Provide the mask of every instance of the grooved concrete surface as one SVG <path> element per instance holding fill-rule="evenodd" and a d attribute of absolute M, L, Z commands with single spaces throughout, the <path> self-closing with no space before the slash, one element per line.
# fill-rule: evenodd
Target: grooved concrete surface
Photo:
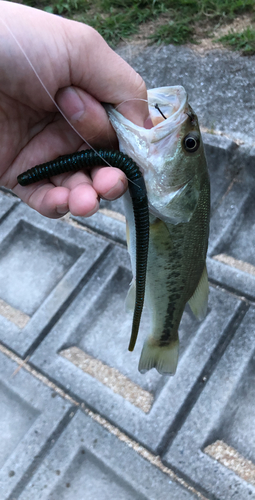
<path fill-rule="evenodd" d="M 196 322 L 187 308 L 180 326 L 180 358 L 177 373 L 173 378 L 161 376 L 153 370 L 142 376 L 137 369 L 140 353 L 149 322 L 148 313 L 144 313 L 137 345 L 133 353 L 127 352 L 132 316 L 124 311 L 124 302 L 131 276 L 129 259 L 125 247 L 125 225 L 121 201 L 102 203 L 100 212 L 89 219 L 67 216 L 60 220 L 45 219 L 5 191 L 0 192 L 0 500 L 74 500 L 186 500 L 200 498 L 230 500 L 255 499 L 255 411 L 254 394 L 255 266 L 254 139 L 251 121 L 254 116 L 254 58 L 243 58 L 237 54 L 214 52 L 201 56 L 187 48 L 128 46 L 119 50 L 142 74 L 150 87 L 169 84 L 184 84 L 189 90 L 191 103 L 201 117 L 202 126 L 210 128 L 212 119 L 224 135 L 203 132 L 212 185 L 212 211 L 208 263 L 210 294 L 208 313 L 203 323 Z"/>

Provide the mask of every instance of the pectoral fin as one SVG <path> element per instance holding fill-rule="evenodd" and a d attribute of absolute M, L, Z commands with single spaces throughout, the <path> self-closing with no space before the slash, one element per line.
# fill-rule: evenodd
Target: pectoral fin
<path fill-rule="evenodd" d="M 196 318 L 200 320 L 204 319 L 206 315 L 208 303 L 209 289 L 207 270 L 205 266 L 199 282 L 197 287 L 194 293 L 188 302 L 191 309 Z"/>
<path fill-rule="evenodd" d="M 169 194 L 159 198 L 150 203 L 150 212 L 155 216 L 159 218 L 166 223 L 175 224 L 184 223 L 189 222 L 196 208 L 199 199 L 200 191 L 196 185 L 196 178 L 194 177 L 183 185 L 170 192 Z"/>
<path fill-rule="evenodd" d="M 128 291 L 125 303 L 125 308 L 126 312 L 134 311 L 135 306 L 136 294 L 136 282 L 134 278 L 133 279 L 131 283 Z"/>

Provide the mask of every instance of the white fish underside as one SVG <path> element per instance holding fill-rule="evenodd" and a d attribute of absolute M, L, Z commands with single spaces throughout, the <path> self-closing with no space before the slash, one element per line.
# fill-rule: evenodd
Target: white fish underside
<path fill-rule="evenodd" d="M 154 367 L 161 373 L 175 374 L 178 357 L 178 329 L 185 305 L 188 301 L 193 312 L 200 320 L 206 315 L 208 296 L 208 283 L 205 262 L 207 248 L 209 224 L 209 207 L 210 201 L 208 172 L 196 116 L 188 105 L 187 95 L 183 87 L 165 87 L 148 91 L 149 108 L 154 127 L 149 130 L 136 126 L 112 108 L 108 110 L 110 119 L 119 139 L 120 149 L 135 160 L 143 172 L 148 194 L 150 213 L 150 236 L 145 298 L 145 302 L 151 314 L 151 331 L 144 344 L 139 364 L 139 371 L 144 372 Z M 130 310 L 134 307 L 135 293 L 135 227 L 131 201 L 128 193 L 125 194 L 128 245 L 134 278 L 127 299 L 127 306 Z M 199 148 L 191 152 L 184 149 L 184 140 L 189 134 L 198 138 Z M 163 118 L 155 107 L 157 103 L 167 120 Z"/>

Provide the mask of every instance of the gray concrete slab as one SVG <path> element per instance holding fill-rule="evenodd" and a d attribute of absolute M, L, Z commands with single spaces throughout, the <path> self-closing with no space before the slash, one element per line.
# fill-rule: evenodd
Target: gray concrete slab
<path fill-rule="evenodd" d="M 103 259 L 108 250 L 106 242 L 60 221 L 46 219 L 28 207 L 23 204 L 19 204 L 11 212 L 1 225 L 0 240 L 0 298 L 2 302 L 2 311 L 0 317 L 0 340 L 22 356 L 26 356 L 31 349 L 42 339 L 67 306 L 73 295 L 87 280 L 91 270 L 98 260 Z M 14 319 L 23 315 L 25 321 L 21 324 Z M 7 311 L 4 315 L 4 305 Z M 7 314 L 10 308 L 12 314 Z"/>
<path fill-rule="evenodd" d="M 220 204 L 224 195 L 231 184 L 236 175 L 237 168 L 236 165 L 236 156 L 240 149 L 235 142 L 228 138 L 207 133 L 203 133 L 202 135 L 208 167 L 210 175 L 211 193 L 211 213 L 213 214 L 215 210 Z"/>
<path fill-rule="evenodd" d="M 255 297 L 255 286 L 254 229 L 255 212 L 254 195 L 254 180 L 248 167 L 248 163 L 246 163 L 246 168 L 237 175 L 229 186 L 226 192 L 216 210 L 213 212 L 210 224 L 210 234 L 208 254 L 208 266 L 209 276 L 212 281 L 223 286 L 233 292 L 254 301 Z"/>
<path fill-rule="evenodd" d="M 17 364 L 0 353 L 0 404 L 1 408 L 0 417 L 1 444 L 0 449 L 0 500 L 13 500 L 18 497 L 19 493 L 26 483 L 31 474 L 38 467 L 46 452 L 52 445 L 52 441 L 69 420 L 72 409 L 72 405 L 58 396 L 41 382 L 22 369 L 17 372 Z"/>
<path fill-rule="evenodd" d="M 102 209 L 111 210 L 121 214 L 124 215 L 124 206 L 122 197 L 116 200 L 112 201 L 104 200 L 100 200 L 100 209 Z"/>
<path fill-rule="evenodd" d="M 124 220 L 120 220 L 125 216 L 118 217 L 119 213 L 111 209 L 111 213 L 108 208 L 106 214 L 100 211 L 88 218 L 75 216 L 71 216 L 72 219 L 76 221 L 100 235 L 102 235 L 108 238 L 114 242 L 119 243 L 126 246 L 126 225 Z M 112 208 L 115 208 L 113 202 L 111 203 L 113 204 Z"/>
<path fill-rule="evenodd" d="M 221 346 L 231 334 L 232 324 L 242 311 L 243 303 L 221 292 L 211 289 L 208 314 L 206 320 L 200 324 L 186 311 L 180 329 L 180 359 L 177 372 L 174 378 L 162 377 L 154 370 L 142 376 L 137 369 L 143 341 L 148 332 L 149 324 L 148 315 L 144 315 L 135 351 L 131 354 L 127 350 L 128 342 L 131 330 L 132 314 L 124 312 L 124 301 L 131 275 L 127 254 L 124 250 L 115 248 L 97 270 L 90 282 L 86 285 L 36 351 L 31 358 L 31 363 L 62 385 L 79 399 L 117 425 L 130 435 L 155 452 L 164 448 L 165 436 L 174 432 L 185 415 L 187 400 L 193 401 L 204 385 L 203 377 L 209 377 L 213 370 L 217 359 L 216 353 L 221 354 Z M 145 408 L 138 402 L 141 394 L 152 402 Z M 87 354 L 91 357 L 95 364 L 95 373 L 88 366 Z M 78 363 L 70 350 L 74 347 L 78 349 Z M 102 378 L 97 374 L 108 367 L 109 373 Z M 136 392 L 137 398 L 132 399 L 129 392 Z M 69 356 L 63 355 L 69 349 Z"/>
<path fill-rule="evenodd" d="M 164 500 L 168 499 L 179 500 L 187 500 L 196 499 L 197 495 L 185 489 L 165 474 L 136 453 L 127 443 L 122 442 L 79 410 L 62 434 L 45 460 L 38 469 L 18 500 L 33 500 L 38 497 L 42 500 L 72 500 L 76 498 L 80 500 Z"/>
<path fill-rule="evenodd" d="M 13 196 L 0 191 L 0 224 L 3 220 L 9 213 L 14 207 L 16 204 L 20 202 L 21 201 L 17 198 Z M 1 228 L 0 230 L 0 235 L 1 233 Z"/>
<path fill-rule="evenodd" d="M 167 464 L 172 466 L 206 491 L 210 498 L 238 499 L 242 500 L 255 499 L 255 491 L 254 484 L 250 484 L 231 470 L 234 462 L 228 468 L 204 452 L 206 446 L 218 440 L 222 441 L 239 452 L 243 459 L 244 465 L 246 459 L 255 462 L 254 434 L 255 417 L 254 404 L 254 337 L 255 312 L 252 307 L 246 314 L 227 349 L 220 361 L 217 369 L 196 403 L 182 428 L 165 455 L 165 460 Z"/>

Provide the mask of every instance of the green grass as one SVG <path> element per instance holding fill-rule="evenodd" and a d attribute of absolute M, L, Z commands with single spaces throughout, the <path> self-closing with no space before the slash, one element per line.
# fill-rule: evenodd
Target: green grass
<path fill-rule="evenodd" d="M 151 18 L 151 10 L 145 7 L 142 11 L 136 3 L 127 9 L 117 9 L 113 6 L 109 6 L 109 8 L 105 8 L 107 14 L 101 14 L 99 10 L 92 18 L 89 13 L 83 17 L 83 21 L 95 28 L 105 39 L 112 47 L 116 46 L 119 41 L 137 33 L 140 24 Z"/>
<path fill-rule="evenodd" d="M 232 20 L 238 15 L 250 12 L 255 17 L 255 0 L 23 0 L 23 3 L 40 8 L 50 12 L 79 20 L 89 24 L 99 31 L 111 46 L 115 46 L 119 41 L 131 36 L 138 31 L 140 26 L 148 20 L 157 21 L 158 26 L 150 38 L 151 42 L 181 44 L 188 41 L 195 42 L 195 30 L 197 26 L 206 34 L 208 30 Z M 232 47 L 245 53 L 249 51 L 249 43 L 253 48 L 253 41 L 244 41 L 240 36 L 239 45 L 223 39 L 223 43 L 228 43 Z M 250 37 L 248 32 L 245 37 Z"/>
<path fill-rule="evenodd" d="M 234 50 L 239 50 L 244 55 L 255 55 L 255 30 L 251 26 L 240 32 L 235 32 L 231 31 L 226 35 L 218 40 L 228 47 L 232 48 Z"/>
<path fill-rule="evenodd" d="M 49 4 L 45 5 L 44 10 L 50 13 L 55 13 L 60 15 L 66 13 L 72 14 L 73 13 L 78 10 L 81 3 L 79 0 L 58 0 L 53 4 Z"/>
<path fill-rule="evenodd" d="M 254 0 L 171 0 L 164 0 L 164 7 L 169 11 L 171 18 L 169 22 L 164 25 L 159 27 L 151 38 L 155 42 L 163 43 L 161 42 L 178 44 L 185 43 L 189 41 L 194 43 L 195 26 L 199 26 L 203 31 L 203 25 L 205 36 L 209 27 L 210 31 L 217 25 L 233 20 L 238 15 L 250 12 L 255 12 L 255 4 Z"/>
<path fill-rule="evenodd" d="M 150 40 L 159 44 L 163 43 L 168 44 L 174 44 L 178 45 L 186 43 L 188 41 L 193 42 L 193 29 L 190 22 L 182 21 L 176 18 L 175 22 L 173 19 L 166 24 L 164 24 L 158 28 L 154 34 L 150 36 Z"/>

